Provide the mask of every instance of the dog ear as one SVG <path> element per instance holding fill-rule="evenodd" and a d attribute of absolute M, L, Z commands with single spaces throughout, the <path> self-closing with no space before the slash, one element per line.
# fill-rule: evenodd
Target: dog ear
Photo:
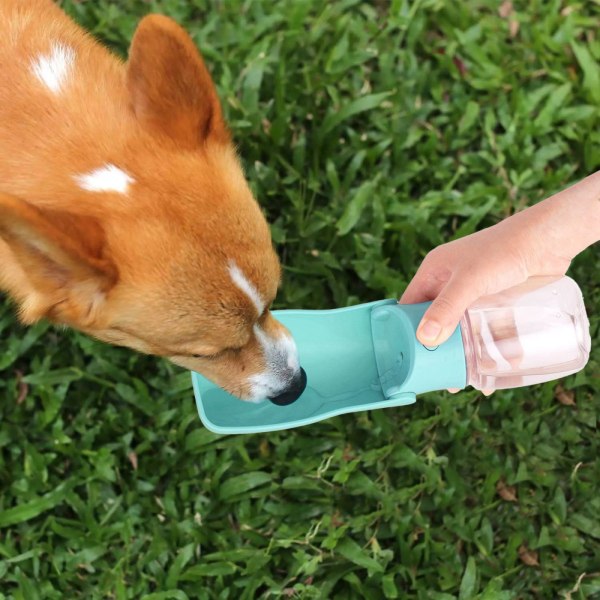
<path fill-rule="evenodd" d="M 25 322 L 32 322 L 42 317 L 47 317 L 70 325 L 82 327 L 93 321 L 96 311 L 110 288 L 116 283 L 118 276 L 116 268 L 112 262 L 105 257 L 105 238 L 103 229 L 95 219 L 63 212 L 38 208 L 27 202 L 10 195 L 0 194 L 0 237 L 7 245 L 20 268 L 18 277 L 5 276 L 7 288 L 21 303 L 22 317 Z M 11 265 L 3 265 L 7 270 Z"/>
<path fill-rule="evenodd" d="M 127 84 L 134 113 L 139 121 L 153 131 L 168 136 L 184 149 L 194 149 L 210 138 L 224 142 L 230 139 L 223 117 L 220 104 L 214 84 L 201 56 L 189 35 L 170 18 L 160 15 L 148 15 L 140 22 L 131 43 L 127 71 Z"/>

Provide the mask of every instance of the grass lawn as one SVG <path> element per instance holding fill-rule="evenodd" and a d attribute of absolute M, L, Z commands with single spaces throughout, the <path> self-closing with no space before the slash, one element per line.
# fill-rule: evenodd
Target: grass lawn
<path fill-rule="evenodd" d="M 600 597 L 600 330 L 600 264 L 597 247 L 579 256 L 570 272 L 583 289 L 592 326 L 593 352 L 587 370 L 562 382 L 482 396 L 472 389 L 454 396 L 441 392 L 421 396 L 416 406 L 344 416 L 296 430 L 263 435 L 221 437 L 204 430 L 196 413 L 188 374 L 164 362 L 41 324 L 26 330 L 18 325 L 9 303 L 0 304 L 0 599 L 144 598 L 150 600 L 289 598 L 356 599 L 411 598 L 439 600 L 578 599 Z M 130 0 L 121 2 L 64 0 L 63 6 L 75 19 L 124 57 L 138 18 L 152 9 L 173 16 L 190 31 L 212 69 L 251 184 L 269 217 L 286 274 L 276 307 L 326 308 L 400 295 L 427 251 L 448 239 L 472 233 L 600 168 L 600 3 L 560 0 L 499 1 L 387 0 Z"/>

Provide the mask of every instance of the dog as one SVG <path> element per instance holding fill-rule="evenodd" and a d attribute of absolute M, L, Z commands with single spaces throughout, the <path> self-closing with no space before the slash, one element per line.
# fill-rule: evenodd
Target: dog
<path fill-rule="evenodd" d="M 52 0 L 0 0 L 0 183 L 0 288 L 17 304 L 21 321 L 28 325 L 42 318 L 79 330 L 105 342 L 164 357 L 185 368 L 199 372 L 242 400 L 257 401 L 267 397 L 282 405 L 298 398 L 307 381 L 299 363 L 297 349 L 288 331 L 274 319 L 269 309 L 280 283 L 281 271 L 266 220 L 244 178 L 213 82 L 201 56 L 188 34 L 168 16 L 148 15 L 139 22 L 125 64 L 82 30 Z"/>

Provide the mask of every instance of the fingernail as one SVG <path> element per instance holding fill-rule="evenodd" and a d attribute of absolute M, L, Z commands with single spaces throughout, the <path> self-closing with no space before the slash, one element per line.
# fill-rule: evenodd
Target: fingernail
<path fill-rule="evenodd" d="M 419 339 L 424 342 L 432 343 L 436 341 L 442 331 L 442 327 L 436 322 L 427 320 L 422 322 L 419 328 Z"/>
<path fill-rule="evenodd" d="M 460 388 L 449 388 L 446 390 L 450 393 L 454 394 L 459 392 L 460 390 L 461 392 Z"/>

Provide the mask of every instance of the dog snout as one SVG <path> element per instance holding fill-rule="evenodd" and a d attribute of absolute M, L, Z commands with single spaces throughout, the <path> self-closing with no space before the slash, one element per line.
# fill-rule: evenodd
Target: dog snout
<path fill-rule="evenodd" d="M 282 406 L 288 405 L 293 403 L 301 396 L 305 389 L 307 384 L 307 378 L 306 373 L 302 367 L 300 367 L 298 374 L 292 381 L 289 387 L 275 396 L 269 398 L 270 401 L 277 405 Z"/>

